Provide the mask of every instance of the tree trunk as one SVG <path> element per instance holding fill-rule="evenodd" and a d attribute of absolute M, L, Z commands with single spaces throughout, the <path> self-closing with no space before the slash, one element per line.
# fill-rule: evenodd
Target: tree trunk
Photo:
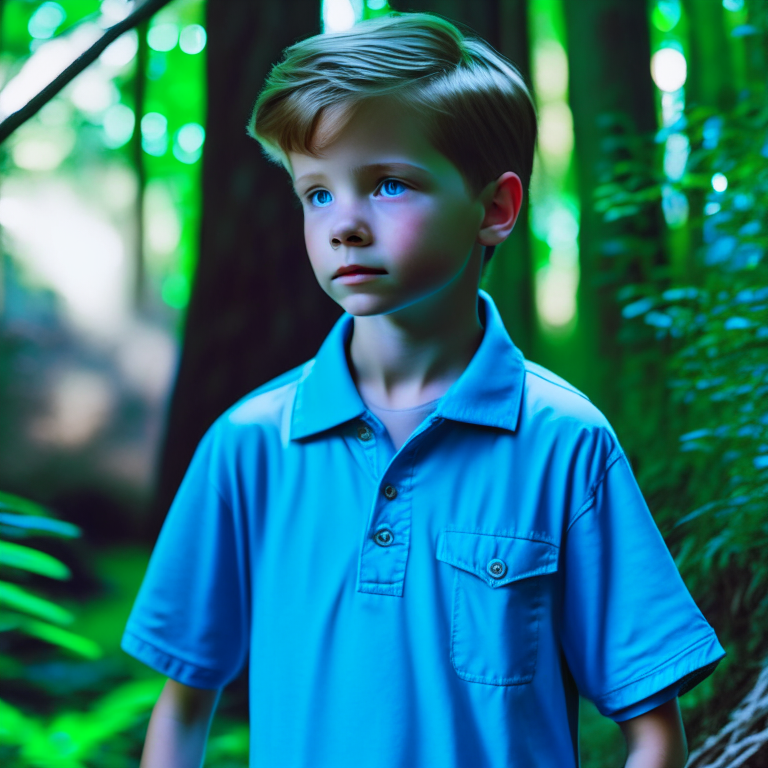
<path fill-rule="evenodd" d="M 620 286 L 647 278 L 665 259 L 661 247 L 662 220 L 659 205 L 647 205 L 631 217 L 607 224 L 595 210 L 593 201 L 596 185 L 609 174 L 622 185 L 651 171 L 650 159 L 643 156 L 643 143 L 637 140 L 651 135 L 657 127 L 653 85 L 650 73 L 650 41 L 646 3 L 621 0 L 582 0 L 564 3 L 568 47 L 570 104 L 573 114 L 581 216 L 579 239 L 580 256 L 579 315 L 574 342 L 584 362 L 584 381 L 574 382 L 611 418 L 619 415 L 619 404 L 628 395 L 616 384 L 622 357 L 618 339 L 621 316 L 616 294 Z M 624 177 L 615 173 L 618 162 L 627 165 Z"/>
<path fill-rule="evenodd" d="M 319 0 L 293 0 L 289 3 L 231 0 L 207 3 L 207 58 L 208 100 L 204 156 L 200 257 L 186 320 L 181 360 L 171 402 L 153 511 L 146 535 L 156 534 L 200 438 L 216 417 L 250 390 L 313 357 L 341 310 L 318 286 L 305 252 L 302 214 L 285 170 L 265 160 L 257 143 L 244 131 L 257 96 L 269 71 L 287 45 L 321 30 Z"/>
<path fill-rule="evenodd" d="M 513 340 L 526 356 L 531 355 L 534 345 L 535 315 L 532 258 L 528 220 L 528 202 L 525 194 L 523 206 L 513 232 L 504 244 L 497 249 L 483 279 L 483 285 L 494 298 L 507 328 Z M 531 87 L 530 58 L 527 25 L 527 4 L 525 0 L 420 0 L 407 3 L 407 11 L 436 13 L 477 33 L 503 55 L 510 59 L 521 72 L 527 84 Z M 406 3 L 392 3 L 399 10 L 406 10 Z"/>

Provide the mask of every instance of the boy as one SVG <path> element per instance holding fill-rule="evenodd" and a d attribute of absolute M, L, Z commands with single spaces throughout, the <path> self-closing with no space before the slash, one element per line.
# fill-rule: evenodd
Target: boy
<path fill-rule="evenodd" d="M 531 173 L 536 124 L 532 101 L 518 72 L 482 40 L 465 38 L 453 25 L 431 14 L 403 14 L 363 23 L 344 33 L 316 36 L 290 47 L 259 96 L 249 130 L 271 158 L 285 165 L 303 205 L 308 256 L 320 285 L 345 311 L 313 359 L 256 390 L 220 417 L 201 442 L 164 525 L 123 639 L 123 649 L 170 677 L 150 720 L 142 767 L 200 766 L 218 693 L 250 659 L 251 766 L 332 768 L 577 767 L 579 692 L 621 725 L 628 741 L 628 768 L 682 768 L 688 754 L 676 697 L 711 673 L 725 652 L 688 593 L 640 493 L 613 430 L 595 407 L 567 383 L 524 358 L 511 342 L 490 295 L 477 289 L 485 256 L 512 232 Z"/>

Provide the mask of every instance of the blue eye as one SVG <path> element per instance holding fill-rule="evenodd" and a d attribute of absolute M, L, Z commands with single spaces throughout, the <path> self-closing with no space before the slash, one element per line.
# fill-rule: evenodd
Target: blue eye
<path fill-rule="evenodd" d="M 387 179 L 382 183 L 381 190 L 384 197 L 396 197 L 403 193 L 408 188 L 402 182 L 396 179 Z"/>
<path fill-rule="evenodd" d="M 320 189 L 313 192 L 309 195 L 309 199 L 310 203 L 319 207 L 327 207 L 333 199 L 331 194 L 326 190 Z"/>

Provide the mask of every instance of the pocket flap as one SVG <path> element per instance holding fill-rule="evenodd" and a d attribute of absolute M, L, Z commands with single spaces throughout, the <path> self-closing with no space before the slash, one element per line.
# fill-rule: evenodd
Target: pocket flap
<path fill-rule="evenodd" d="M 557 571 L 558 548 L 555 544 L 538 539 L 513 536 L 444 530 L 439 537 L 436 557 L 440 560 L 477 576 L 493 588 L 501 587 L 516 580 Z M 493 561 L 501 561 L 503 567 L 495 566 L 500 575 L 494 577 L 489 569 Z"/>

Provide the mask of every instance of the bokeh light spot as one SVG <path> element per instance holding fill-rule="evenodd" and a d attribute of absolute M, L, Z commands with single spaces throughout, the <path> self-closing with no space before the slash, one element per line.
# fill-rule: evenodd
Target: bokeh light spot
<path fill-rule="evenodd" d="M 669 185 L 662 186 L 662 210 L 666 223 L 670 229 L 676 229 L 683 226 L 687 222 L 689 215 L 689 204 L 686 195 L 681 191 L 675 189 Z"/>
<path fill-rule="evenodd" d="M 184 27 L 180 34 L 179 47 L 184 53 L 192 55 L 198 54 L 204 50 L 207 40 L 207 36 L 205 28 L 200 25 L 195 24 Z"/>
<path fill-rule="evenodd" d="M 57 29 L 63 22 L 66 18 L 66 13 L 63 7 L 57 3 L 53 2 L 43 2 L 32 15 L 28 24 L 28 32 L 32 38 L 43 40 L 53 37 Z"/>
<path fill-rule="evenodd" d="M 133 110 L 125 104 L 115 104 L 106 111 L 103 117 L 104 143 L 111 148 L 116 148 L 122 146 L 130 140 L 133 134 L 135 123 L 135 116 Z"/>
<path fill-rule="evenodd" d="M 119 90 L 111 78 L 107 77 L 104 72 L 94 68 L 90 68 L 79 74 L 69 87 L 68 94 L 73 104 L 82 111 L 88 113 L 102 113 L 111 106 L 119 101 L 120 95 Z"/>
<path fill-rule="evenodd" d="M 350 28 L 355 24 L 356 18 L 355 12 L 350 0 L 324 0 L 323 7 L 323 17 L 324 31 L 331 32 L 343 31 Z"/>
<path fill-rule="evenodd" d="M 174 49 L 179 39 L 179 34 L 178 25 L 171 23 L 159 23 L 150 28 L 147 34 L 147 42 L 150 48 L 156 51 L 167 52 Z"/>
<path fill-rule="evenodd" d="M 181 148 L 185 151 L 191 153 L 195 152 L 200 149 L 205 139 L 205 131 L 203 127 L 196 123 L 188 123 L 181 127 L 177 134 L 177 140 Z"/>
<path fill-rule="evenodd" d="M 685 84 L 687 77 L 687 62 L 682 52 L 674 48 L 666 47 L 656 52 L 651 58 L 651 72 L 654 82 L 661 91 L 672 92 L 679 90 Z"/>
<path fill-rule="evenodd" d="M 716 192 L 721 193 L 725 191 L 728 186 L 728 182 L 727 177 L 721 173 L 717 173 L 712 176 L 711 183 L 712 187 Z"/>
<path fill-rule="evenodd" d="M 537 95 L 544 101 L 551 101 L 564 100 L 567 95 L 569 71 L 566 52 L 561 44 L 554 40 L 547 40 L 538 45 L 535 50 L 534 76 Z"/>
<path fill-rule="evenodd" d="M 663 163 L 665 174 L 670 180 L 677 181 L 681 179 L 684 174 L 690 150 L 690 144 L 687 136 L 680 133 L 673 133 L 666 139 L 665 151 Z"/>
<path fill-rule="evenodd" d="M 160 137 L 167 132 L 167 118 L 162 114 L 155 112 L 151 112 L 144 115 L 141 121 L 141 126 L 142 136 L 148 140 L 152 140 Z"/>
<path fill-rule="evenodd" d="M 666 32 L 672 30 L 677 24 L 681 17 L 681 9 L 680 0 L 658 0 L 652 12 L 651 19 L 654 26 L 662 32 Z"/>
<path fill-rule="evenodd" d="M 154 112 L 145 114 L 141 121 L 142 147 L 147 154 L 158 157 L 164 155 L 168 149 L 167 119 L 164 115 Z"/>
<path fill-rule="evenodd" d="M 99 57 L 99 61 L 106 66 L 111 68 L 120 69 L 130 63 L 136 55 L 138 48 L 138 35 L 136 30 L 129 30 L 119 37 L 105 49 Z"/>

